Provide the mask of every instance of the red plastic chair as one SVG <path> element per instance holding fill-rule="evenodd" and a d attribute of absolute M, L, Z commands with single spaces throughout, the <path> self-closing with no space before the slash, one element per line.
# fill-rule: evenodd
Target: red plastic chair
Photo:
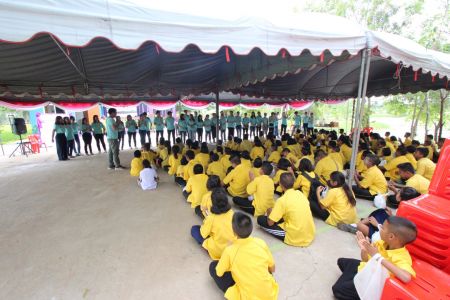
<path fill-rule="evenodd" d="M 33 153 L 40 153 L 40 149 L 39 138 L 35 135 L 29 135 L 28 138 L 29 142 L 31 146 L 31 149 Z"/>
<path fill-rule="evenodd" d="M 395 278 L 390 278 L 386 280 L 381 299 L 384 300 L 391 300 L 430 299 L 437 300 L 450 299 L 450 275 L 447 274 L 422 261 L 415 259 L 413 262 L 413 268 L 416 273 L 416 278 L 415 278 L 406 284 Z"/>
<path fill-rule="evenodd" d="M 438 162 L 433 176 L 429 188 L 429 194 L 436 195 L 450 201 L 450 139 L 446 139 L 443 147 L 440 152 L 439 160 Z M 450 203 L 447 202 L 449 206 Z"/>
<path fill-rule="evenodd" d="M 373 127 L 365 127 L 367 128 L 363 128 L 362 132 L 365 133 L 369 134 L 373 132 Z"/>

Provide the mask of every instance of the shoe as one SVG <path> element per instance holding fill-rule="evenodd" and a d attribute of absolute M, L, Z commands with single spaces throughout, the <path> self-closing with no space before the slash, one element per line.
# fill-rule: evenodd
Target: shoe
<path fill-rule="evenodd" d="M 108 170 L 114 170 L 115 168 L 110 166 L 109 168 L 108 166 Z"/>
<path fill-rule="evenodd" d="M 76 156 L 81 156 L 81 154 L 79 153 L 77 153 Z"/>
<path fill-rule="evenodd" d="M 116 167 L 115 170 L 124 170 L 126 169 L 122 166 L 118 166 L 120 167 Z"/>
<path fill-rule="evenodd" d="M 356 234 L 357 230 L 356 226 L 352 226 L 351 224 L 339 223 L 338 225 L 337 223 L 337 228 L 340 230 L 354 234 Z"/>

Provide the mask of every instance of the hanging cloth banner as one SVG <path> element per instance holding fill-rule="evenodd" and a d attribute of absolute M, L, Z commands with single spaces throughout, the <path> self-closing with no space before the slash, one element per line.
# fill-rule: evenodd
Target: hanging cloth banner
<path fill-rule="evenodd" d="M 5 107 L 10 109 L 21 110 L 33 110 L 35 109 L 44 107 L 51 103 L 52 102 L 44 101 L 13 101 L 0 99 L 0 105 L 1 107 Z"/>
<path fill-rule="evenodd" d="M 312 106 L 314 102 L 312 100 L 311 102 L 305 101 L 299 101 L 297 102 L 293 102 L 289 103 L 289 105 L 292 109 L 297 110 L 306 110 L 308 109 Z"/>
<path fill-rule="evenodd" d="M 205 109 L 210 105 L 208 104 L 213 103 L 206 100 L 192 100 L 187 99 L 179 101 L 182 103 L 182 104 L 190 109 Z"/>

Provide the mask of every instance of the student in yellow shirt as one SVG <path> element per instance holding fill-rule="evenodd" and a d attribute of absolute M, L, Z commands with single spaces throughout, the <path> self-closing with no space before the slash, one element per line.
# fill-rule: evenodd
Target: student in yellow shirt
<path fill-rule="evenodd" d="M 330 188 L 327 192 L 324 198 L 321 198 L 321 194 L 324 189 L 323 186 L 317 188 L 317 199 L 319 199 L 318 203 L 311 201 L 310 205 L 313 215 L 321 219 L 330 225 L 335 226 L 340 223 L 349 224 L 356 223 L 358 219 L 356 209 L 356 200 L 350 187 L 346 184 L 344 175 L 340 172 L 334 171 L 330 177 Z"/>
<path fill-rule="evenodd" d="M 359 299 L 354 283 L 354 276 L 365 267 L 367 261 L 372 257 L 381 259 L 381 265 L 385 267 L 390 273 L 404 283 L 408 283 L 415 276 L 415 272 L 412 267 L 412 259 L 405 245 L 411 243 L 416 239 L 417 233 L 417 229 L 415 224 L 405 218 L 390 216 L 380 227 L 380 232 L 381 240 L 371 245 L 360 231 L 357 234 L 358 245 L 361 250 L 361 260 L 345 258 L 339 258 L 337 262 L 339 268 L 343 273 L 333 286 L 332 289 L 334 296 L 338 299 Z"/>
<path fill-rule="evenodd" d="M 242 164 L 241 165 L 241 160 L 239 156 L 235 155 L 230 159 L 233 169 L 227 175 L 223 181 L 223 185 L 228 186 L 227 190 L 229 194 L 233 197 L 247 198 L 248 196 L 246 190 L 247 186 L 250 181 L 249 174 L 251 168 Z"/>
<path fill-rule="evenodd" d="M 176 173 L 181 161 L 182 157 L 179 153 L 180 152 L 179 147 L 178 145 L 174 145 L 172 148 L 171 153 L 168 160 L 168 165 L 169 169 L 168 170 L 168 174 L 172 176 L 176 176 Z"/>
<path fill-rule="evenodd" d="M 370 153 L 365 157 L 364 162 L 366 166 L 367 170 L 364 176 L 361 176 L 355 173 L 355 183 L 357 184 L 352 186 L 352 189 L 356 197 L 364 199 L 373 201 L 375 196 L 378 194 L 387 194 L 387 182 L 381 170 L 377 167 L 379 163 L 379 158 L 375 155 Z"/>
<path fill-rule="evenodd" d="M 405 140 L 404 139 L 403 145 L 405 145 L 407 147 L 411 145 L 412 145 L 411 133 L 407 132 L 406 132 L 404 136 Z"/>
<path fill-rule="evenodd" d="M 340 148 L 340 150 L 343 155 L 344 159 L 344 169 L 346 169 L 349 167 L 350 159 L 351 161 L 352 149 L 352 145 L 349 137 L 347 136 L 340 136 L 337 142 Z"/>
<path fill-rule="evenodd" d="M 196 154 L 195 159 L 195 160 L 203 166 L 204 170 L 206 170 L 208 166 L 210 158 L 209 151 L 207 146 L 206 143 L 202 143 L 202 145 L 200 149 L 200 153 Z"/>
<path fill-rule="evenodd" d="M 219 162 L 219 155 L 213 152 L 210 155 L 210 161 L 211 161 L 208 166 L 206 174 L 211 176 L 212 175 L 217 175 L 220 179 L 221 181 L 225 178 L 226 174 L 224 167 L 223 167 L 222 163 Z"/>
<path fill-rule="evenodd" d="M 345 159 L 340 149 L 337 145 L 335 141 L 330 141 L 329 144 L 329 150 L 328 155 L 338 164 L 340 169 L 343 169 Z"/>
<path fill-rule="evenodd" d="M 225 248 L 236 239 L 232 227 L 233 212 L 229 203 L 226 191 L 222 188 L 216 188 L 211 193 L 212 206 L 210 211 L 204 220 L 201 226 L 196 225 L 191 228 L 191 235 L 203 248 L 207 250 L 212 260 L 219 260 Z"/>
<path fill-rule="evenodd" d="M 250 156 L 252 160 L 256 159 L 258 157 L 262 159 L 264 159 L 265 154 L 265 150 L 262 145 L 261 141 L 259 139 L 255 139 L 254 147 L 252 149 L 250 153 Z"/>
<path fill-rule="evenodd" d="M 164 145 L 159 153 L 160 165 L 165 171 L 168 171 L 169 167 L 169 158 L 171 154 L 171 146 L 170 141 L 163 141 Z M 160 139 L 163 140 L 163 138 Z"/>
<path fill-rule="evenodd" d="M 184 169 L 183 176 L 184 176 L 183 179 L 187 182 L 191 176 L 192 177 L 194 174 L 193 169 L 197 162 L 195 159 L 195 154 L 193 150 L 188 150 L 186 153 L 185 157 L 188 162 Z"/>
<path fill-rule="evenodd" d="M 427 179 L 431 181 L 432 178 L 436 167 L 435 163 L 428 158 L 429 150 L 426 148 L 422 147 L 418 147 L 415 152 L 414 155 L 417 160 L 417 168 L 416 170 L 417 174 L 421 175 Z"/>
<path fill-rule="evenodd" d="M 232 152 L 233 151 L 229 148 L 225 148 L 225 154 L 221 157 L 220 162 L 221 162 L 224 169 L 227 174 L 232 170 L 232 165 L 230 161 L 231 156 Z"/>
<path fill-rule="evenodd" d="M 224 297 L 227 299 L 257 299 L 274 300 L 278 299 L 278 295 L 279 287 L 272 275 L 275 270 L 275 264 L 271 253 L 268 246 L 263 240 L 256 238 L 250 236 L 253 229 L 252 221 L 250 217 L 237 211 L 233 216 L 232 221 L 232 226 L 234 233 L 237 238 L 233 243 L 224 250 L 219 261 L 214 261 L 210 264 L 209 271 L 217 286 L 225 293 Z"/>
<path fill-rule="evenodd" d="M 271 152 L 267 160 L 271 163 L 276 165 L 281 157 L 280 153 L 277 150 L 277 145 L 275 144 L 273 144 L 271 148 Z"/>
<path fill-rule="evenodd" d="M 202 165 L 197 163 L 193 169 L 194 175 L 190 177 L 183 192 L 183 194 L 187 200 L 188 203 L 191 203 L 191 207 L 194 208 L 200 205 L 203 195 L 207 193 L 206 182 L 207 184 L 208 176 L 203 173 L 203 169 Z"/>
<path fill-rule="evenodd" d="M 406 149 L 404 146 L 400 146 L 395 153 L 395 157 L 390 161 L 380 168 L 381 170 L 385 172 L 385 177 L 386 177 L 393 181 L 398 181 L 400 178 L 397 167 L 400 164 L 409 162 L 405 155 L 407 154 Z"/>
<path fill-rule="evenodd" d="M 299 191 L 294 190 L 293 186 L 295 179 L 291 173 L 286 173 L 281 175 L 280 181 L 284 194 L 276 201 L 273 209 L 268 210 L 267 215 L 259 216 L 257 220 L 262 229 L 278 239 L 283 241 L 288 245 L 304 247 L 310 245 L 314 238 L 315 234 L 315 227 L 308 199 Z"/>
<path fill-rule="evenodd" d="M 315 168 L 314 172 L 318 175 L 321 182 L 325 185 L 327 185 L 328 181 L 330 178 L 331 173 L 335 171 L 342 171 L 342 170 L 336 161 L 335 161 L 322 150 L 318 150 L 315 154 L 315 162 L 316 160 Z"/>
<path fill-rule="evenodd" d="M 275 186 L 275 192 L 277 195 L 281 195 L 283 191 L 281 186 L 280 185 L 280 179 L 281 175 L 285 173 L 289 173 L 292 168 L 290 161 L 285 158 L 281 158 L 278 163 L 277 168 L 277 170 L 274 177 L 273 178 L 273 182 Z"/>
<path fill-rule="evenodd" d="M 270 175 L 273 169 L 272 165 L 268 162 L 264 162 L 260 170 L 260 176 L 256 177 L 253 172 L 249 173 L 250 182 L 247 186 L 247 192 L 250 196 L 251 200 L 243 198 L 233 198 L 234 204 L 244 211 L 253 215 L 257 217 L 264 214 L 268 209 L 274 207 L 274 185 L 272 179 L 267 175 Z"/>
<path fill-rule="evenodd" d="M 142 158 L 141 151 L 137 150 L 135 150 L 134 153 L 134 157 L 131 162 L 130 174 L 131 176 L 138 177 L 140 173 L 143 169 Z"/>
<path fill-rule="evenodd" d="M 250 168 L 252 168 L 252 164 L 249 152 L 245 151 L 244 151 L 242 152 L 241 153 L 241 164 L 242 164 Z"/>
<path fill-rule="evenodd" d="M 292 166 L 294 166 L 298 165 L 299 159 L 293 154 L 289 148 L 284 148 L 281 154 L 281 157 L 286 159 L 290 162 Z"/>
<path fill-rule="evenodd" d="M 150 143 L 145 143 L 143 146 L 141 154 L 142 156 L 141 155 L 142 160 L 147 159 L 150 163 L 151 165 L 155 165 L 155 161 L 157 154 L 149 147 L 151 147 Z"/>
<path fill-rule="evenodd" d="M 257 177 L 261 176 L 260 170 L 262 166 L 263 161 L 259 158 L 256 158 L 253 162 L 253 166 L 251 170 L 251 171 L 255 177 Z M 272 174 L 267 175 L 269 176 Z"/>
<path fill-rule="evenodd" d="M 210 175 L 207 180 L 206 185 L 208 192 L 203 195 L 202 197 L 201 204 L 195 208 L 195 213 L 202 219 L 203 219 L 210 213 L 212 205 L 211 195 L 213 190 L 217 188 L 221 188 L 221 181 L 219 177 L 215 175 Z"/>
<path fill-rule="evenodd" d="M 188 163 L 186 157 L 182 157 L 179 165 L 176 171 L 175 182 L 175 183 L 184 188 L 186 186 L 186 182 L 184 179 L 184 172 L 186 171 L 185 169 Z"/>
<path fill-rule="evenodd" d="M 417 169 L 417 161 L 414 155 L 414 154 L 416 151 L 416 147 L 411 145 L 407 146 L 406 145 L 407 154 L 405 156 L 413 166 L 414 169 Z"/>
<path fill-rule="evenodd" d="M 243 151 L 248 151 L 250 153 L 251 149 L 252 151 L 253 144 L 248 139 L 248 134 L 244 134 L 243 137 L 243 139 L 240 145 L 240 149 L 238 149 L 242 152 Z"/>
<path fill-rule="evenodd" d="M 318 176 L 314 172 L 314 168 L 310 160 L 306 159 L 302 159 L 299 164 L 299 174 L 294 184 L 294 189 L 299 190 L 305 195 L 309 201 L 317 201 L 316 194 L 314 188 L 322 183 L 318 180 Z M 313 190 L 311 190 L 311 186 L 314 182 Z"/>

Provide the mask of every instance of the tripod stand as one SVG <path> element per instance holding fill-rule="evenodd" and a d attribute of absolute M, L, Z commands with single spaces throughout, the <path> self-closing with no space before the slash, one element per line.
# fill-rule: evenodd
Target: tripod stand
<path fill-rule="evenodd" d="M 26 150 L 27 147 L 29 151 L 32 152 L 32 150 L 26 142 L 24 143 L 22 139 L 21 134 L 19 134 L 19 137 L 20 141 L 17 146 L 14 150 L 9 156 L 9 158 L 14 155 L 16 151 L 18 151 L 20 148 L 21 155 L 26 155 L 24 156 L 28 157 Z"/>

